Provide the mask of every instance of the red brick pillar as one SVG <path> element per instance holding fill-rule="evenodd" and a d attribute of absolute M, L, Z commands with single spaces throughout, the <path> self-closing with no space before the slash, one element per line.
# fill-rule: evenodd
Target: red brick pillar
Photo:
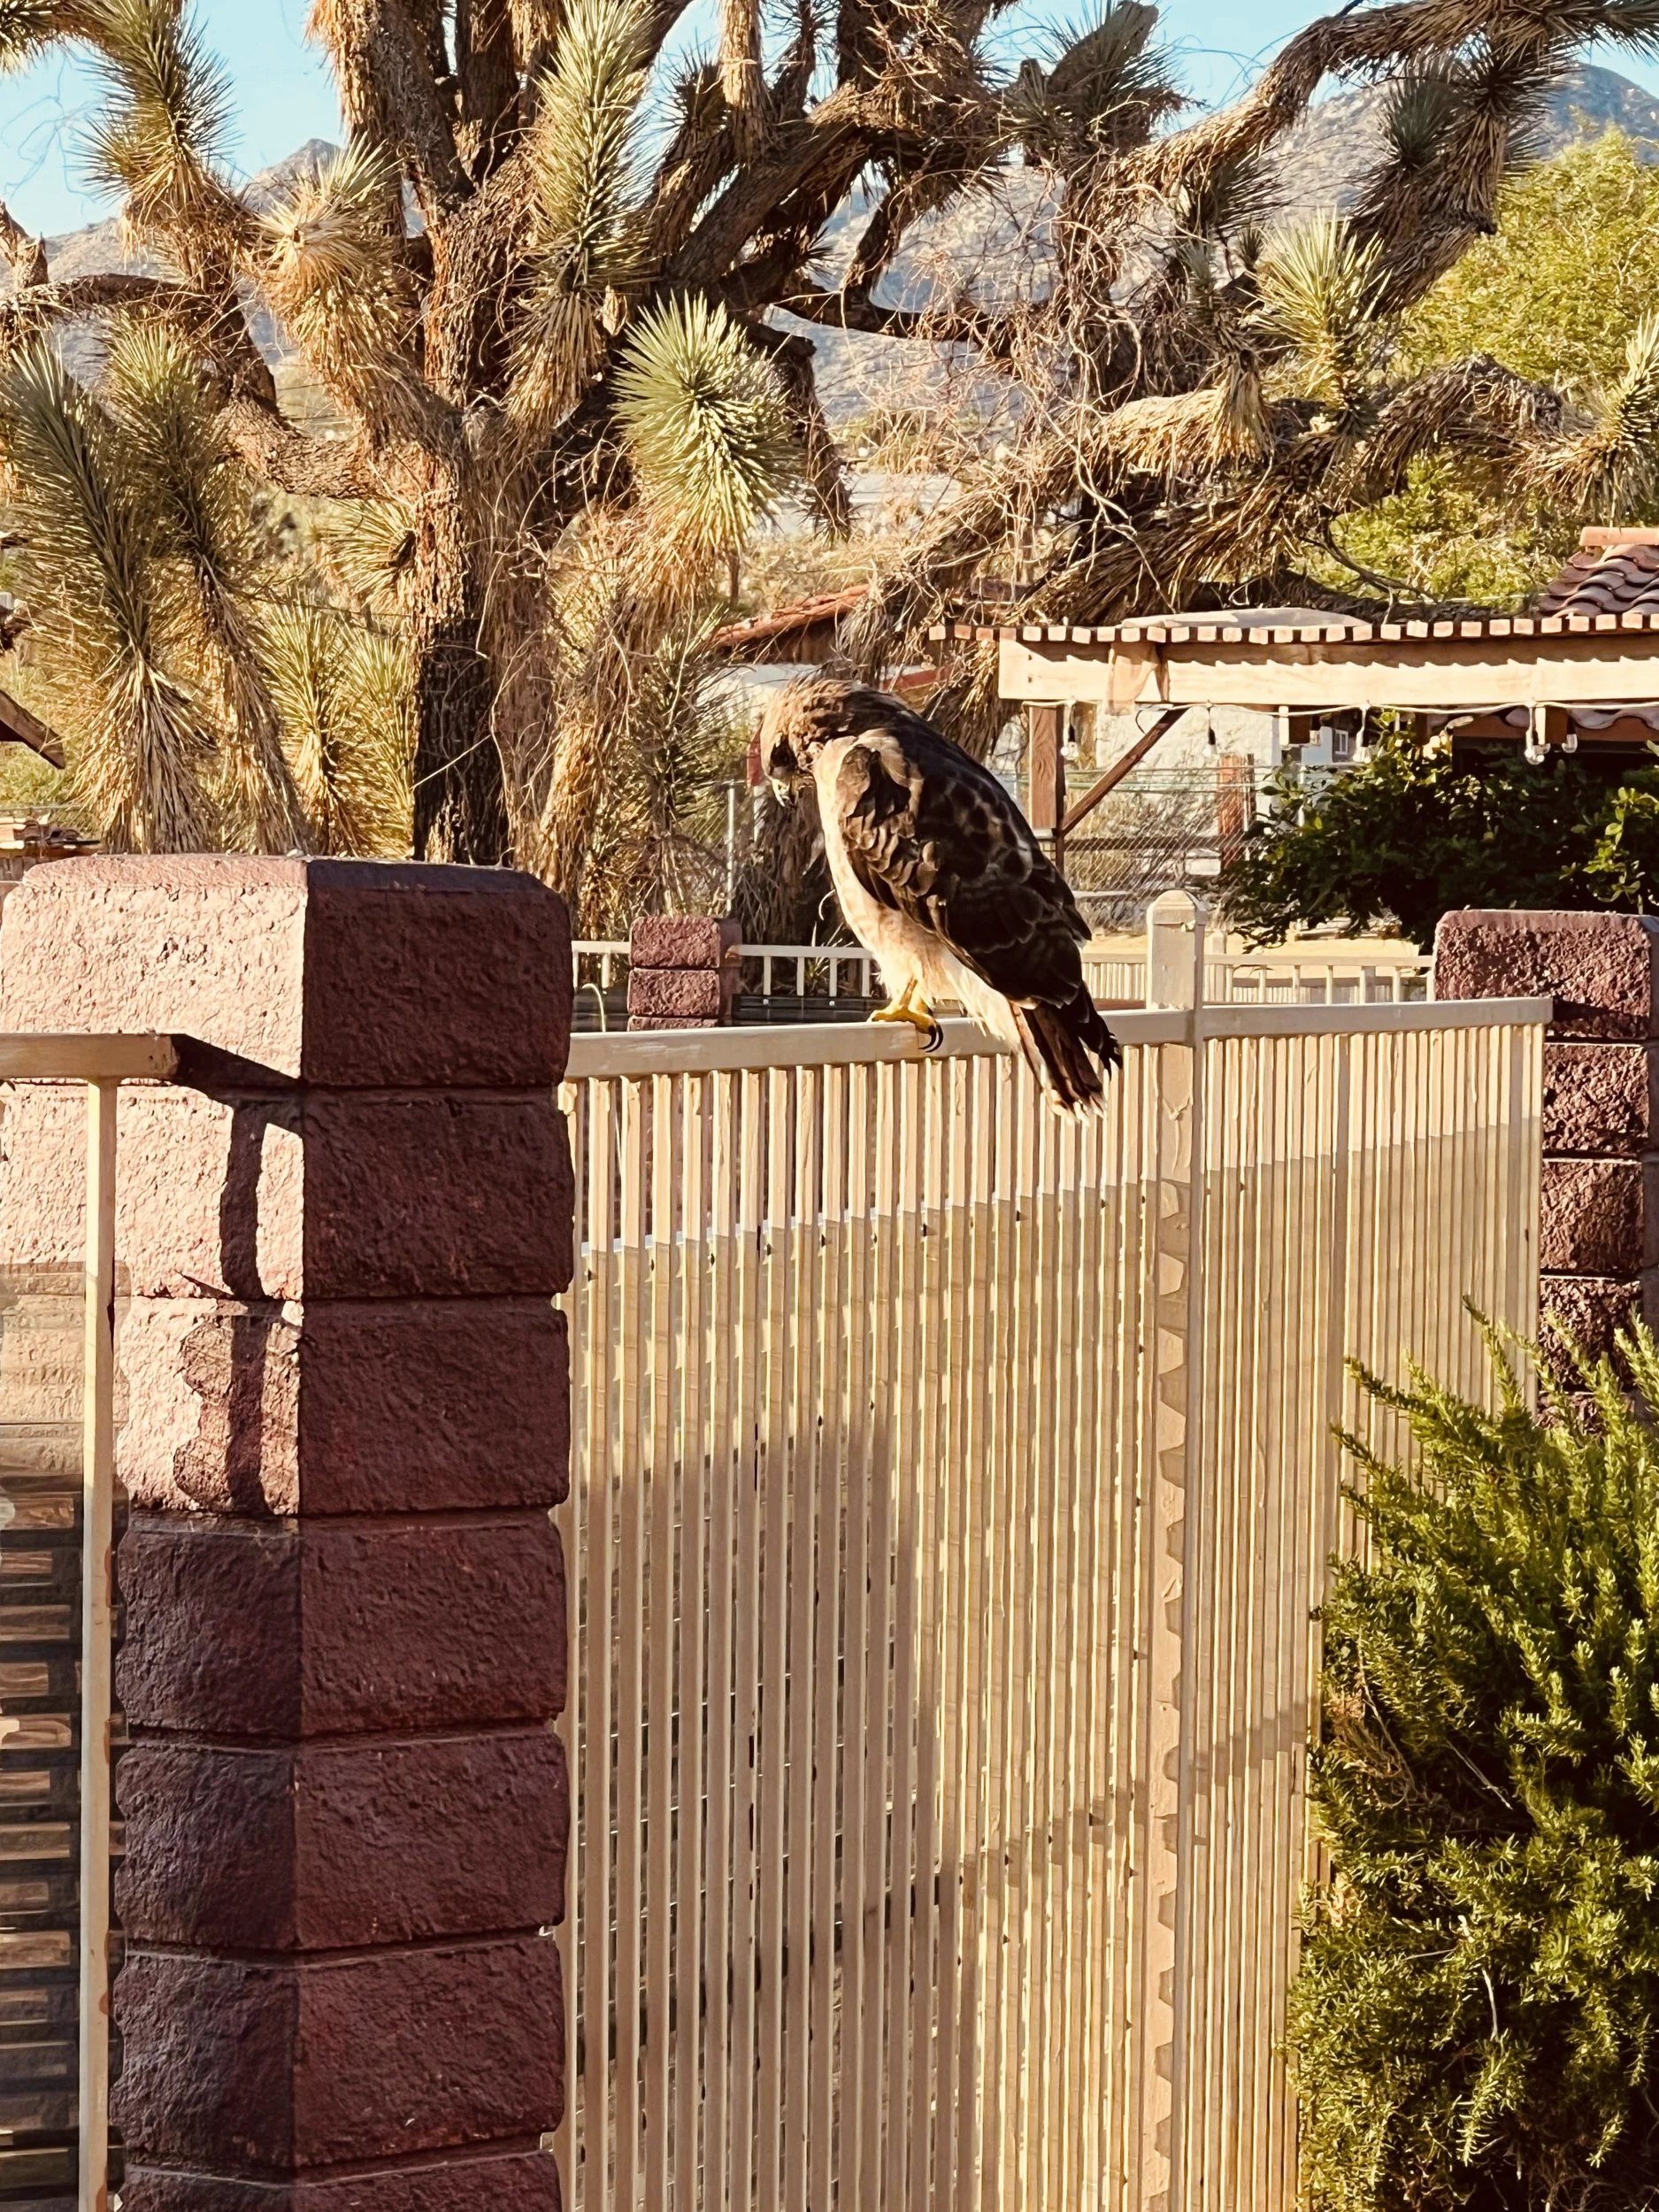
<path fill-rule="evenodd" d="M 34 871 L 6 906 L 0 1027 L 172 1030 L 191 1039 L 180 1084 L 124 1093 L 117 1226 L 127 1307 L 117 1352 L 128 1404 L 119 1457 L 133 1511 L 118 1563 L 127 1625 L 117 1686 L 134 1740 L 116 1778 L 127 1850 L 116 1895 L 127 1947 L 115 2012 L 126 2048 L 114 2110 L 127 2144 L 127 2212 L 555 2212 L 559 2192 L 543 2139 L 561 2120 L 564 2009 L 551 1926 L 563 1914 L 568 1787 L 551 1722 L 565 1700 L 565 1580 L 550 1511 L 567 1479 L 564 1330 L 549 1301 L 571 1273 L 571 1166 L 553 1093 L 568 1041 L 570 962 L 564 909 L 541 885 L 511 872 L 345 862 L 196 857 L 81 860 Z"/>
<path fill-rule="evenodd" d="M 652 917 L 635 921 L 631 933 L 628 1004 L 630 1030 L 709 1027 L 731 1024 L 740 977 L 740 926 L 726 918 Z"/>
<path fill-rule="evenodd" d="M 1540 1231 L 1541 1310 L 1594 1356 L 1610 1349 L 1615 1331 L 1636 1317 L 1659 1324 L 1659 922 L 1610 913 L 1467 910 L 1447 914 L 1437 933 L 1433 993 L 1440 999 L 1546 995 L 1556 1002 L 1545 1047 Z"/>

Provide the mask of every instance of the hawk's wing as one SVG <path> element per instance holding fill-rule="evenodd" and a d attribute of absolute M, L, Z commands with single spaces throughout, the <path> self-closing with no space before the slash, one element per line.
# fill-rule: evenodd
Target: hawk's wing
<path fill-rule="evenodd" d="M 1078 946 L 1090 935 L 1069 887 L 1041 850 L 1029 827 L 997 780 L 985 768 L 895 702 L 887 727 L 866 729 L 841 757 L 833 790 L 838 820 L 849 862 L 864 887 L 876 900 L 937 934 L 968 968 L 1005 997 L 1068 1005 L 1082 985 Z"/>

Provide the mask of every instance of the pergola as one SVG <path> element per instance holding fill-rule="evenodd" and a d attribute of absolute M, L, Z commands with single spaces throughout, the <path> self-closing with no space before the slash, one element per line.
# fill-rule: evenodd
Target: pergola
<path fill-rule="evenodd" d="M 1290 608 L 1170 615 L 1101 625 L 948 625 L 952 641 L 998 644 L 1000 696 L 1025 710 L 1033 826 L 1064 835 L 1078 826 L 1187 710 L 1231 707 L 1278 715 L 1286 746 L 1303 742 L 1319 725 L 1385 709 L 1418 717 L 1424 730 L 1459 741 L 1509 741 L 1540 761 L 1554 746 L 1604 758 L 1642 757 L 1659 736 L 1659 531 L 1586 530 L 1579 551 L 1534 613 L 1368 622 Z M 1069 710 L 1087 703 L 1135 719 L 1138 733 L 1091 789 L 1066 808 L 1060 741 Z"/>
<path fill-rule="evenodd" d="M 1522 616 L 1373 623 L 1326 618 L 1299 610 L 1267 610 L 1231 617 L 1174 617 L 1098 626 L 1033 626 L 974 634 L 998 638 L 1000 695 L 1022 704 L 1098 703 L 1118 711 L 1234 706 L 1280 712 L 1309 723 L 1340 711 L 1392 709 L 1455 721 L 1463 734 L 1556 742 L 1571 734 L 1599 745 L 1647 743 L 1659 717 L 1659 614 Z"/>

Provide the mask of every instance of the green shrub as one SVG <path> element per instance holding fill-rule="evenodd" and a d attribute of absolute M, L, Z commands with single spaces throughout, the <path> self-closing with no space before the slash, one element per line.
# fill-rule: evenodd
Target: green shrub
<path fill-rule="evenodd" d="M 1224 878 L 1223 895 L 1230 922 L 1256 943 L 1280 943 L 1294 927 L 1346 922 L 1356 930 L 1389 922 L 1426 950 L 1441 913 L 1461 907 L 1605 908 L 1645 913 L 1659 909 L 1659 771 L 1631 770 L 1618 784 L 1560 752 L 1535 767 L 1511 749 L 1466 767 L 1394 734 L 1382 738 L 1367 761 L 1331 779 L 1312 794 L 1286 779 L 1271 787 L 1269 812 L 1252 826 L 1242 852 Z"/>
<path fill-rule="evenodd" d="M 1625 1348 L 1637 1387 L 1633 1410 L 1607 1365 L 1594 1371 L 1587 1416 L 1551 1386 L 1546 1418 L 1530 1413 L 1494 1340 L 1502 1396 L 1491 1414 L 1416 1376 L 1408 1393 L 1364 1379 L 1374 1397 L 1402 1410 L 1416 1446 L 1409 1467 L 1387 1466 L 1347 1439 L 1366 1477 L 1356 1501 L 1370 1528 L 1370 1561 L 1340 1566 L 1325 1610 L 1325 1708 L 1309 1787 L 1333 1873 L 1310 1901 L 1290 2016 L 1290 2052 L 1303 2108 L 1303 2186 L 1315 2212 L 1626 2212 L 1659 2204 L 1659 1348 L 1644 1332 Z"/>

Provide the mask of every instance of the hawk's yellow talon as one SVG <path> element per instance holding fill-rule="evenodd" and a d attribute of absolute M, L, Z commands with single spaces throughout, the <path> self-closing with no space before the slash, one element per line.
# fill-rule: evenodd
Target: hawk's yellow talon
<path fill-rule="evenodd" d="M 869 1018 L 875 1022 L 902 1022 L 918 1030 L 933 1045 L 939 1041 L 941 1034 L 939 1025 L 927 1006 L 911 986 L 887 1005 L 875 1010 Z"/>

